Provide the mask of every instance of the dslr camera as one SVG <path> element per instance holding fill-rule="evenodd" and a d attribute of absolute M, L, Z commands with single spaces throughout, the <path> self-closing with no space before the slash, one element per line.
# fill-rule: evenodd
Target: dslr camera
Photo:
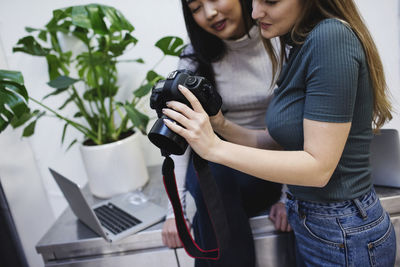
<path fill-rule="evenodd" d="M 176 70 L 168 74 L 166 80 L 161 80 L 156 83 L 152 89 L 150 100 L 150 107 L 156 110 L 158 118 L 148 134 L 149 140 L 155 145 L 160 148 L 163 153 L 181 155 L 184 153 L 188 145 L 185 139 L 172 131 L 164 124 L 163 119 L 169 118 L 162 114 L 162 109 L 166 107 L 166 102 L 173 100 L 183 103 L 191 107 L 190 103 L 178 89 L 178 85 L 182 85 L 189 89 L 197 98 L 206 112 L 210 116 L 216 115 L 222 106 L 222 98 L 208 80 L 200 76 L 194 76 L 192 72 L 187 70 Z"/>

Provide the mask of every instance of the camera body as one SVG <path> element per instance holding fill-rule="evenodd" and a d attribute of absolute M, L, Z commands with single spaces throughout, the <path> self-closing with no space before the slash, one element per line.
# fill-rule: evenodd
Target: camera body
<path fill-rule="evenodd" d="M 216 115 L 221 107 L 222 103 L 222 100 L 220 96 L 213 87 L 210 82 L 203 77 L 199 76 L 193 76 L 192 72 L 185 70 L 177 70 L 172 72 L 168 75 L 166 80 L 161 80 L 153 87 L 150 102 L 150 107 L 156 110 L 159 118 L 163 108 L 166 107 L 166 102 L 173 100 L 178 101 L 190 106 L 190 104 L 186 98 L 182 95 L 178 88 L 178 85 L 182 85 L 189 89 L 196 97 L 200 102 L 207 114 L 211 116 Z"/>
<path fill-rule="evenodd" d="M 192 106 L 190 104 L 183 94 L 178 90 L 178 85 L 182 85 L 189 89 L 197 98 L 208 115 L 211 116 L 216 115 L 222 106 L 222 99 L 221 97 L 212 85 L 206 78 L 199 76 L 194 76 L 192 72 L 185 70 L 177 70 L 170 73 L 165 80 L 161 80 L 153 87 L 150 99 L 150 107 L 156 110 L 159 119 L 154 124 L 148 135 L 150 141 L 166 153 L 180 155 L 184 153 L 187 147 L 187 142 L 180 136 L 171 131 L 169 128 L 164 125 L 163 120 L 166 116 L 162 114 L 162 109 L 166 107 L 166 102 L 174 100 L 181 102 L 189 106 Z"/>

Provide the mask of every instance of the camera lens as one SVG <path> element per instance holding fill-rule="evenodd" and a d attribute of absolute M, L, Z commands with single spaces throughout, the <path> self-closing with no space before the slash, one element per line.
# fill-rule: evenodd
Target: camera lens
<path fill-rule="evenodd" d="M 187 78 L 185 84 L 188 86 L 192 86 L 196 84 L 197 82 L 197 81 L 196 77 L 191 76 Z"/>
<path fill-rule="evenodd" d="M 184 138 L 177 134 L 172 131 L 164 124 L 163 119 L 168 118 L 164 115 L 158 119 L 153 126 L 148 134 L 149 140 L 155 145 L 161 149 L 169 153 L 177 155 L 183 155 L 186 150 L 188 144 Z"/>

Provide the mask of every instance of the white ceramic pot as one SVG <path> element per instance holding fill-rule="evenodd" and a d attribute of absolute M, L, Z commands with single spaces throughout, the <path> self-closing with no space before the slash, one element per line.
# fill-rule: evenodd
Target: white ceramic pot
<path fill-rule="evenodd" d="M 87 175 L 89 187 L 93 195 L 100 198 L 109 198 L 115 195 L 128 192 L 139 188 L 145 185 L 149 178 L 147 169 L 140 145 L 140 132 L 136 133 L 126 138 L 116 142 L 102 145 L 90 146 L 81 145 L 80 149 Z"/>

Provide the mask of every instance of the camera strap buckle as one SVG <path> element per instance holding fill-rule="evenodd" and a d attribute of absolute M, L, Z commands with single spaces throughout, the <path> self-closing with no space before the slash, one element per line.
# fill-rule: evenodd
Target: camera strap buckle
<path fill-rule="evenodd" d="M 180 239 L 188 255 L 195 258 L 205 259 L 218 260 L 224 252 L 228 249 L 230 242 L 230 233 L 229 226 L 220 193 L 216 183 L 212 175 L 209 167 L 207 161 L 203 159 L 195 153 L 193 153 L 193 163 L 196 170 L 201 191 L 209 213 L 210 219 L 212 223 L 218 246 L 218 248 L 208 250 L 204 250 L 199 247 L 194 240 L 191 235 L 184 216 L 177 188 L 174 171 L 174 162 L 168 155 L 164 155 L 165 159 L 163 163 L 162 170 L 164 185 L 174 211 L 176 224 Z"/>

